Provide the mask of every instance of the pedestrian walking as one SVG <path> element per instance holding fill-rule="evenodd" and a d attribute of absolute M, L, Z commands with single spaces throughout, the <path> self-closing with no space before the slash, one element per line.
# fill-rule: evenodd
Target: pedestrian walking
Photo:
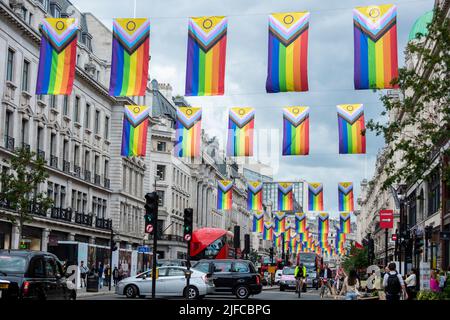
<path fill-rule="evenodd" d="M 109 284 L 111 280 L 111 270 L 109 264 L 106 264 L 106 265 L 104 269 L 104 286 L 109 286 Z"/>
<path fill-rule="evenodd" d="M 113 272 L 113 276 L 114 286 L 116 286 L 119 280 L 119 268 L 118 270 L 117 266 L 115 266 Z"/>
<path fill-rule="evenodd" d="M 406 290 L 408 294 L 408 300 L 412 300 L 416 298 L 417 290 L 417 270 L 416 268 L 412 268 L 411 271 L 408 276 L 405 280 Z"/>
<path fill-rule="evenodd" d="M 84 265 L 84 261 L 81 261 L 80 266 L 80 272 L 81 284 L 81 288 L 83 288 L 83 282 L 85 287 L 86 287 L 86 277 L 89 271 L 89 269 L 88 267 Z"/>
<path fill-rule="evenodd" d="M 351 270 L 350 270 L 349 274 L 344 280 L 342 289 L 340 293 L 341 294 L 345 293 L 345 300 L 357 300 L 359 293 L 358 288 L 360 287 L 360 283 L 357 276 L 357 272 L 353 269 Z"/>
<path fill-rule="evenodd" d="M 103 286 L 103 278 L 104 270 L 103 263 L 100 262 L 98 269 L 99 288 L 101 289 Z"/>
<path fill-rule="evenodd" d="M 438 277 L 439 283 L 439 287 L 441 293 L 444 289 L 446 281 L 446 276 L 444 272 L 445 271 L 441 271 L 439 275 L 439 279 Z"/>
<path fill-rule="evenodd" d="M 439 292 L 440 290 L 439 285 L 439 281 L 437 279 L 436 272 L 435 270 L 431 270 L 430 277 L 430 287 L 431 291 L 435 292 Z"/>
<path fill-rule="evenodd" d="M 386 300 L 397 301 L 395 300 L 400 300 L 400 296 L 403 291 L 404 299 L 408 299 L 408 295 L 406 289 L 404 281 L 401 275 L 397 272 L 395 263 L 391 262 L 387 267 L 389 271 L 384 275 L 383 282 L 383 287 L 385 288 L 386 296 Z"/>

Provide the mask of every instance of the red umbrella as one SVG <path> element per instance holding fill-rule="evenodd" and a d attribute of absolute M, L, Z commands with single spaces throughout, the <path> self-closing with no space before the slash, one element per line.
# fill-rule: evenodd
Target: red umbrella
<path fill-rule="evenodd" d="M 356 242 L 355 243 L 355 247 L 358 249 L 363 249 L 364 248 L 360 243 Z"/>

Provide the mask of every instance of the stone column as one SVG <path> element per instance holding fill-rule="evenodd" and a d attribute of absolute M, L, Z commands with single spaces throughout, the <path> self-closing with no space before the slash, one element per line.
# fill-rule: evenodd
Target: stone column
<path fill-rule="evenodd" d="M 69 233 L 67 239 L 69 241 L 75 241 L 75 233 Z"/>
<path fill-rule="evenodd" d="M 41 243 L 41 250 L 44 251 L 48 251 L 48 247 L 49 239 L 50 229 L 46 228 L 42 230 Z"/>
<path fill-rule="evenodd" d="M 11 249 L 18 249 L 19 247 L 19 241 L 20 243 L 19 234 L 19 226 L 13 225 L 12 227 L 11 238 L 10 242 L 11 241 L 10 245 Z"/>
<path fill-rule="evenodd" d="M 94 236 L 90 236 L 89 239 L 89 244 L 95 244 L 95 237 Z"/>

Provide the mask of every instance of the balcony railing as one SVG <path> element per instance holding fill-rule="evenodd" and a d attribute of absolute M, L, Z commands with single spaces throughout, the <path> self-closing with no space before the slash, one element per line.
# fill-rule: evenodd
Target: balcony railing
<path fill-rule="evenodd" d="M 81 168 L 80 166 L 74 165 L 74 175 L 79 178 L 81 178 Z"/>
<path fill-rule="evenodd" d="M 9 202 L 6 200 L 0 200 L 0 208 L 7 209 L 12 209 L 12 207 L 10 203 L 11 202 Z"/>
<path fill-rule="evenodd" d="M 100 185 L 101 183 L 101 176 L 97 174 L 95 174 L 94 177 L 94 182 L 96 185 Z"/>
<path fill-rule="evenodd" d="M 42 149 L 37 149 L 37 158 L 43 159 L 45 162 L 45 151 L 41 150 Z"/>
<path fill-rule="evenodd" d="M 63 160 L 63 171 L 66 173 L 70 173 L 70 162 L 69 162 L 65 160 Z"/>
<path fill-rule="evenodd" d="M 87 170 L 85 170 L 84 173 L 84 180 L 88 182 L 91 182 L 91 171 Z"/>
<path fill-rule="evenodd" d="M 66 209 L 53 207 L 51 210 L 51 218 L 55 219 L 60 220 L 71 222 L 72 218 L 72 213 L 71 209 Z"/>
<path fill-rule="evenodd" d="M 53 155 L 51 155 L 50 158 L 50 166 L 54 168 L 58 168 L 58 157 L 57 157 Z"/>
<path fill-rule="evenodd" d="M 101 218 L 96 217 L 95 224 L 96 227 L 101 229 L 110 230 L 111 230 L 112 226 L 112 221 L 111 219 L 107 219 Z"/>
<path fill-rule="evenodd" d="M 37 204 L 31 204 L 30 207 L 29 211 L 34 215 L 45 217 L 47 216 L 47 212 L 41 208 L 41 206 Z"/>
<path fill-rule="evenodd" d="M 104 187 L 109 189 L 110 187 L 110 179 L 108 178 L 104 178 Z"/>
<path fill-rule="evenodd" d="M 76 212 L 75 215 L 75 223 L 88 226 L 92 226 L 93 219 L 92 215 Z"/>
<path fill-rule="evenodd" d="M 28 151 L 32 150 L 31 149 L 30 145 L 24 142 L 21 143 L 21 148 L 26 150 Z"/>
<path fill-rule="evenodd" d="M 5 135 L 4 138 L 5 148 L 11 151 L 14 151 L 15 139 L 7 135 Z"/>

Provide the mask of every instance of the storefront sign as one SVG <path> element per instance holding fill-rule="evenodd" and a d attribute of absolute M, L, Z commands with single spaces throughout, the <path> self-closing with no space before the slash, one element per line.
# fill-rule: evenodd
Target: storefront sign
<path fill-rule="evenodd" d="M 393 228 L 394 220 L 393 222 L 394 218 L 393 210 L 380 210 L 380 228 L 383 229 L 391 229 Z"/>

